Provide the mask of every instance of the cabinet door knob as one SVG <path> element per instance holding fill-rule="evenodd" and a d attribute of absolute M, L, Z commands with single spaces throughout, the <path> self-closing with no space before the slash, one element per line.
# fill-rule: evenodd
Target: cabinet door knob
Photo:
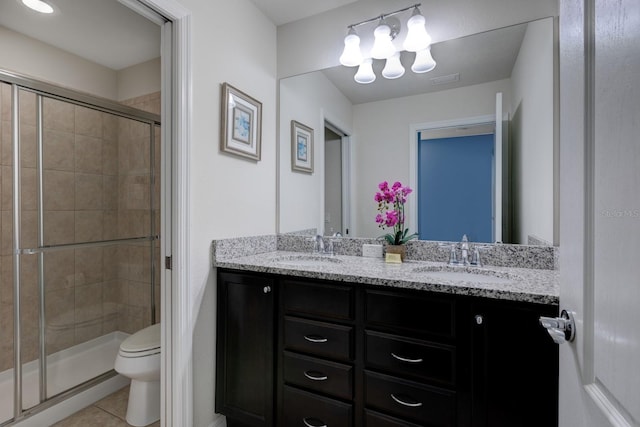
<path fill-rule="evenodd" d="M 391 356 L 396 359 L 403 362 L 410 363 L 420 363 L 424 360 L 422 359 L 411 359 L 402 357 L 395 354 L 396 353 L 391 352 Z"/>
<path fill-rule="evenodd" d="M 328 376 L 327 376 L 320 372 L 314 371 L 304 371 L 304 376 L 309 379 L 315 381 L 324 381 L 328 379 Z"/>
<path fill-rule="evenodd" d="M 416 401 L 412 402 L 408 402 L 401 399 L 394 394 L 393 393 L 390 395 L 395 402 L 404 406 L 413 407 L 418 407 L 422 406 L 422 403 Z"/>
<path fill-rule="evenodd" d="M 482 325 L 484 320 L 482 315 L 476 315 L 475 317 L 475 321 L 477 325 Z"/>
<path fill-rule="evenodd" d="M 266 294 L 271 292 L 271 288 L 270 286 L 266 286 L 263 288 L 263 292 Z"/>
<path fill-rule="evenodd" d="M 302 419 L 306 427 L 327 427 L 327 426 L 323 421 L 313 418 L 307 417 Z M 312 421 L 315 424 L 311 424 Z"/>

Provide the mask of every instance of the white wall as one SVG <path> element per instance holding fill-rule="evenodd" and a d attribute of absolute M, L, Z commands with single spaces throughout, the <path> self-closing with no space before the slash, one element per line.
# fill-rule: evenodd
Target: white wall
<path fill-rule="evenodd" d="M 553 22 L 552 18 L 529 23 L 520 51 L 512 72 L 511 123 L 511 144 L 513 227 L 516 242 L 527 244 L 527 237 L 531 235 L 550 243 L 554 243 L 554 112 L 553 107 L 554 103 Z"/>
<path fill-rule="evenodd" d="M 276 27 L 248 0 L 220 1 L 179 0 L 192 14 L 191 32 L 192 50 L 192 139 L 189 174 L 191 199 L 190 214 L 190 257 L 189 266 L 192 283 L 183 284 L 191 288 L 193 307 L 193 391 L 194 427 L 208 426 L 217 418 L 214 412 L 216 284 L 210 260 L 210 247 L 213 239 L 275 233 L 276 189 Z M 262 160 L 255 162 L 220 153 L 219 149 L 221 85 L 225 81 L 262 102 Z"/>
<path fill-rule="evenodd" d="M 321 233 L 324 228 L 324 121 L 326 120 L 348 134 L 352 132 L 352 105 L 322 73 L 316 72 L 281 80 L 280 85 L 280 210 L 280 232 L 289 232 L 315 228 Z M 291 120 L 296 120 L 314 129 L 314 174 L 299 173 L 291 170 L 291 139 L 290 132 Z"/>
<path fill-rule="evenodd" d="M 354 213 L 353 235 L 359 237 L 375 237 L 384 233 L 375 224 L 376 204 L 373 199 L 378 183 L 384 180 L 391 182 L 400 181 L 407 186 L 409 182 L 409 153 L 410 125 L 430 122 L 434 122 L 487 115 L 495 115 L 495 94 L 502 91 L 507 99 L 510 88 L 510 79 L 503 80 L 426 94 L 358 105 L 354 106 L 353 171 L 355 179 L 352 209 Z M 410 204 L 415 202 L 415 194 L 410 197 Z"/>
<path fill-rule="evenodd" d="M 0 26 L 0 68 L 33 77 L 39 80 L 53 83 L 60 86 L 77 90 L 113 100 L 117 100 L 117 75 L 116 71 L 79 57 L 68 52 Z"/>
<path fill-rule="evenodd" d="M 161 62 L 159 57 L 148 61 L 125 68 L 117 72 L 117 100 L 120 101 L 148 94 L 157 92 L 161 90 Z"/>
<path fill-rule="evenodd" d="M 344 235 L 342 220 L 342 143 L 341 139 L 332 139 L 338 136 L 331 132 L 331 135 L 325 135 L 325 179 L 324 186 L 325 202 L 324 215 L 324 235 L 332 235 L 336 232 L 340 232 Z"/>
<path fill-rule="evenodd" d="M 415 4 L 415 1 L 379 0 L 360 0 L 345 6 L 314 16 L 283 25 L 278 28 L 278 77 L 285 77 L 336 66 L 343 47 L 343 40 L 349 25 Z M 434 43 L 550 16 L 557 16 L 557 0 L 502 0 L 480 1 L 456 0 L 443 1 L 439 0 L 423 0 L 421 8 Z M 362 48 L 371 43 L 371 37 L 366 38 L 366 33 L 372 33 L 375 24 L 359 27 Z M 394 42 L 399 45 L 404 41 L 404 35 L 402 32 Z"/>

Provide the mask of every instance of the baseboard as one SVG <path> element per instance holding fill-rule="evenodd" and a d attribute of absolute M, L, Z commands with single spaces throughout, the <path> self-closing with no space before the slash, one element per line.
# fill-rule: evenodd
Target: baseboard
<path fill-rule="evenodd" d="M 225 427 L 227 426 L 226 419 L 227 418 L 222 415 L 218 415 L 218 417 L 211 423 L 209 427 Z"/>

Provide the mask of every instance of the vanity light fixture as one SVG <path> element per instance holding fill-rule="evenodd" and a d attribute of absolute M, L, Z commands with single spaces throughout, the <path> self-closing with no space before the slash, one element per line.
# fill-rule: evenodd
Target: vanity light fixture
<path fill-rule="evenodd" d="M 50 14 L 54 12 L 54 10 L 52 6 L 46 2 L 41 0 L 22 0 L 22 3 L 26 6 L 35 11 L 46 14 Z"/>
<path fill-rule="evenodd" d="M 411 17 L 407 21 L 408 30 L 402 48 L 407 51 L 416 53 L 414 63 L 411 68 L 414 73 L 425 73 L 434 69 L 436 65 L 430 52 L 431 38 L 426 29 L 425 20 L 419 9 L 420 3 L 411 6 L 354 24 L 348 25 L 348 33 L 344 40 L 344 49 L 340 59 L 341 64 L 348 67 L 359 67 L 354 79 L 358 83 L 366 84 L 375 81 L 375 76 L 372 65 L 374 59 L 387 61 L 381 75 L 388 79 L 395 79 L 404 75 L 405 70 L 400 60 L 401 51 L 397 49 L 393 42 L 400 31 L 399 21 L 395 18 L 386 19 L 393 16 L 409 10 L 413 10 Z M 375 21 L 379 21 L 373 32 L 374 40 L 373 46 L 368 54 L 362 52 L 360 45 L 360 38 L 356 33 L 355 28 Z"/>

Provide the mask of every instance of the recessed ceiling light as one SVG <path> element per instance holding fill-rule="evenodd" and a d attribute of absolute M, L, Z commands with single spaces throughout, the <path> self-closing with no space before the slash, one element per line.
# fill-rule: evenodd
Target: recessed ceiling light
<path fill-rule="evenodd" d="M 22 3 L 26 6 L 38 12 L 48 14 L 53 13 L 54 10 L 52 6 L 44 1 L 40 0 L 22 0 Z"/>

